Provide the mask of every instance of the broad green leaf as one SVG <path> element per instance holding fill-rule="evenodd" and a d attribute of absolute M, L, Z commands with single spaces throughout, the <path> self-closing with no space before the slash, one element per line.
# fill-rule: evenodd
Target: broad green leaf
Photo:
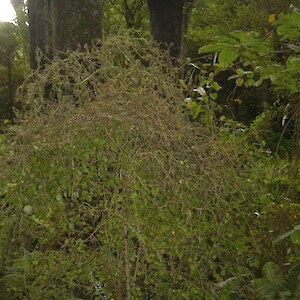
<path fill-rule="evenodd" d="M 247 32 L 239 31 L 235 31 L 231 33 L 229 34 L 241 43 L 249 41 L 250 34 Z"/>
<path fill-rule="evenodd" d="M 225 48 L 232 47 L 232 45 L 227 43 L 213 43 L 215 44 L 210 44 L 202 46 L 198 51 L 199 54 L 209 53 L 222 51 Z"/>
<path fill-rule="evenodd" d="M 295 12 L 291 14 L 280 14 L 278 18 L 278 20 L 273 23 L 278 26 L 277 29 L 277 33 L 282 36 L 283 39 L 292 39 L 299 38 L 300 36 L 300 32 L 299 28 L 300 24 L 300 14 L 299 12 Z"/>
<path fill-rule="evenodd" d="M 236 44 L 237 40 L 235 38 L 231 37 L 228 35 L 224 35 L 220 36 L 215 36 L 214 39 L 219 43 L 220 43 L 223 42 L 221 43 L 234 44 L 232 45 Z"/>
<path fill-rule="evenodd" d="M 227 47 L 222 50 L 219 55 L 219 63 L 224 66 L 228 66 L 236 60 L 238 56 L 238 49 L 237 49 L 233 47 Z"/>
<path fill-rule="evenodd" d="M 259 39 L 256 39 L 252 38 L 246 42 L 246 44 L 250 49 L 251 50 L 257 51 L 260 54 L 266 54 L 270 52 L 271 52 L 271 50 L 269 46 L 266 43 Z"/>

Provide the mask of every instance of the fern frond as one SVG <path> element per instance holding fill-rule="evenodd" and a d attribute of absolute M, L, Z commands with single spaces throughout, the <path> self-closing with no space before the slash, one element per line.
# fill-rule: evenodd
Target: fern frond
<path fill-rule="evenodd" d="M 284 285 L 285 281 L 283 276 L 281 275 L 279 271 L 279 267 L 275 264 L 271 262 L 269 262 L 264 265 L 263 270 L 263 278 L 259 278 L 252 281 L 254 286 L 259 294 L 263 299 L 271 300 L 278 299 L 279 293 L 283 291 L 284 289 Z"/>
<path fill-rule="evenodd" d="M 291 299 L 294 300 L 300 299 L 300 263 L 293 265 L 289 271 L 286 277 L 286 283 L 285 285 L 287 290 L 291 292 Z"/>

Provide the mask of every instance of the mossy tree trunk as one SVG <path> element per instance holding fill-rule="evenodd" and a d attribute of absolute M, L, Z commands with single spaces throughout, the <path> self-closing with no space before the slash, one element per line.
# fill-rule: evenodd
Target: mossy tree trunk
<path fill-rule="evenodd" d="M 22 0 L 12 0 L 10 1 L 16 12 L 17 12 L 17 11 L 19 7 L 24 5 L 24 1 Z"/>
<path fill-rule="evenodd" d="M 9 116 L 12 123 L 13 124 L 14 113 L 13 112 L 14 94 L 14 83 L 12 77 L 12 67 L 13 69 L 12 57 L 10 54 L 7 60 L 7 64 L 8 80 L 7 79 L 8 95 L 9 112 Z"/>
<path fill-rule="evenodd" d="M 147 0 L 150 14 L 151 30 L 153 37 L 160 45 L 161 49 L 166 49 L 170 47 L 170 54 L 175 57 L 182 57 L 185 53 L 185 37 L 187 29 L 188 19 L 189 14 L 191 10 L 194 0 Z"/>
<path fill-rule="evenodd" d="M 14 84 L 13 73 L 13 69 L 16 57 L 16 53 L 18 48 L 18 41 L 16 31 L 17 30 L 15 25 L 11 23 L 7 22 L 0 23 L 0 64 L 6 68 L 7 74 L 7 80 L 6 84 L 7 90 L 7 108 L 8 116 L 13 124 L 13 116 L 14 118 L 13 109 L 13 104 L 15 88 Z M 4 95 L 6 94 L 6 91 L 3 91 Z"/>
<path fill-rule="evenodd" d="M 49 61 L 53 58 L 52 45 L 52 25 L 51 0 L 28 0 L 28 12 L 30 40 L 30 65 L 32 69 L 36 69 L 39 63 L 43 64 Z M 37 55 L 37 49 L 39 49 L 43 55 L 40 57 L 40 61 L 38 63 Z"/>
<path fill-rule="evenodd" d="M 59 53 L 77 49 L 79 45 L 89 44 L 93 41 L 102 39 L 103 31 L 103 0 L 75 0 L 77 1 L 69 0 L 53 0 L 52 12 L 53 12 L 52 18 L 53 24 L 53 49 Z"/>
<path fill-rule="evenodd" d="M 64 53 L 69 50 L 76 50 L 79 45 L 90 44 L 93 40 L 102 38 L 103 26 L 103 0 L 79 0 L 75 1 L 71 0 L 28 0 L 30 43 L 30 63 L 32 69 L 36 69 L 38 65 L 37 54 L 39 48 L 43 56 L 39 63 L 42 64 L 52 61 L 54 55 Z"/>

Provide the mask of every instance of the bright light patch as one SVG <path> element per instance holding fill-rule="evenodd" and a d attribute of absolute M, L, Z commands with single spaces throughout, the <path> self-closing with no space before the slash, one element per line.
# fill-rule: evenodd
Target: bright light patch
<path fill-rule="evenodd" d="M 0 21 L 5 22 L 11 22 L 15 17 L 15 12 L 10 2 L 10 0 L 0 0 Z"/>

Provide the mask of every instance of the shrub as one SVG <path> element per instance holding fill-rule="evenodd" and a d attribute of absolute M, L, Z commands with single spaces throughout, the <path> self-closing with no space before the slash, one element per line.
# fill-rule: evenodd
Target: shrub
<path fill-rule="evenodd" d="M 259 251 L 259 243 L 252 237 L 257 221 L 256 204 L 250 200 L 260 193 L 260 189 L 247 181 L 247 169 L 243 164 L 247 155 L 239 141 L 223 142 L 209 135 L 209 131 L 185 120 L 182 110 L 182 94 L 175 81 L 176 72 L 165 54 L 160 52 L 144 39 L 118 36 L 106 40 L 102 46 L 71 53 L 64 59 L 56 59 L 52 64 L 32 75 L 21 89 L 19 97 L 29 108 L 7 135 L 5 148 L 1 149 L 0 195 L 1 203 L 0 244 L 1 266 L 0 295 L 2 299 L 120 299 L 132 297 L 138 299 L 213 299 L 221 295 L 227 299 L 232 295 L 249 296 L 248 287 L 244 288 L 250 274 L 251 262 Z"/>

